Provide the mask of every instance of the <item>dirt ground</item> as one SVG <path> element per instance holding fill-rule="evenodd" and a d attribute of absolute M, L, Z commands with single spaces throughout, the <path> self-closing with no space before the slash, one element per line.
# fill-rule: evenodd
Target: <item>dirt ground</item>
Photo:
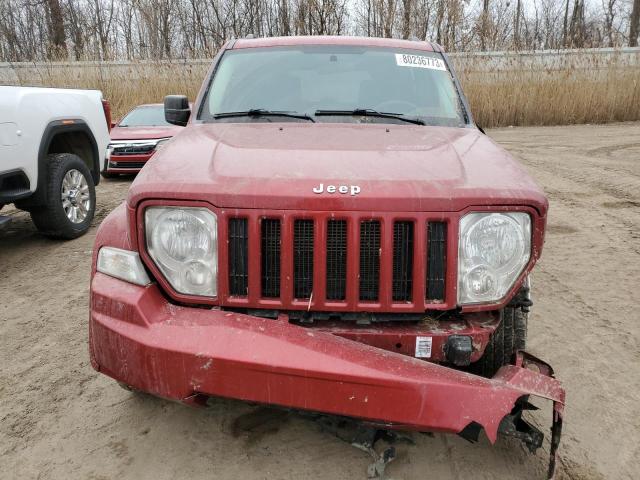
<path fill-rule="evenodd" d="M 195 409 L 122 390 L 112 380 L 91 370 L 87 348 L 88 282 L 92 244 L 99 222 L 125 197 L 130 178 L 102 182 L 98 188 L 99 207 L 93 229 L 83 238 L 62 244 L 38 236 L 27 215 L 6 207 L 2 212 L 14 215 L 14 223 L 0 235 L 0 478 L 165 479 L 188 478 L 273 479 L 364 479 L 369 457 L 297 415 L 258 411 L 240 402 L 216 400 L 210 409 Z M 504 129 L 491 131 L 490 135 L 521 159 L 548 194 L 551 204 L 544 255 L 533 276 L 534 307 L 530 320 L 529 351 L 553 364 L 568 393 L 559 478 L 575 480 L 637 478 L 640 473 L 640 316 L 640 123 L 615 125 Z M 415 445 L 399 445 L 399 458 L 387 468 L 390 479 L 542 479 L 547 463 L 548 443 L 532 457 L 516 441 L 500 440 L 493 448 L 485 439 L 473 445 L 455 436 L 415 435 Z M 531 417 L 546 433 L 550 424 L 550 405 L 539 403 L 543 408 Z"/>

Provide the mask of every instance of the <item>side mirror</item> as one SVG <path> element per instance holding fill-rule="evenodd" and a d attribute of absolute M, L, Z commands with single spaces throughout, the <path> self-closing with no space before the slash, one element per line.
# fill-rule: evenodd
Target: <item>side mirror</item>
<path fill-rule="evenodd" d="M 164 109 L 165 119 L 168 123 L 180 126 L 186 126 L 190 117 L 191 111 L 187 97 L 183 95 L 167 95 L 164 100 Z"/>

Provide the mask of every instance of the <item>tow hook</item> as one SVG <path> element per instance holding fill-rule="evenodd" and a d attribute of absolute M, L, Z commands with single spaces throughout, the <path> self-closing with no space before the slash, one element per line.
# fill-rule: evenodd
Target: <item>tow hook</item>
<path fill-rule="evenodd" d="M 471 356 L 473 352 L 472 339 L 470 336 L 462 335 L 451 335 L 448 339 L 444 347 L 447 360 L 454 365 L 459 367 L 471 365 Z"/>
<path fill-rule="evenodd" d="M 509 303 L 509 306 L 514 307 L 520 307 L 524 313 L 528 313 L 533 303 L 531 296 L 531 285 L 530 276 L 527 276 L 524 281 L 520 289 L 512 299 Z"/>

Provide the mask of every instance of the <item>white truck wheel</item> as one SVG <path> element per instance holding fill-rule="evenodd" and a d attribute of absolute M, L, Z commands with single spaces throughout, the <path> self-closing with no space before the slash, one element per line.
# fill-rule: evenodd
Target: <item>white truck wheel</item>
<path fill-rule="evenodd" d="M 31 217 L 40 232 L 54 238 L 72 239 L 82 235 L 88 230 L 94 217 L 96 201 L 95 187 L 92 176 L 88 168 L 81 158 L 76 155 L 67 153 L 50 154 L 47 159 L 48 170 L 46 187 L 47 191 L 47 205 L 31 210 Z"/>

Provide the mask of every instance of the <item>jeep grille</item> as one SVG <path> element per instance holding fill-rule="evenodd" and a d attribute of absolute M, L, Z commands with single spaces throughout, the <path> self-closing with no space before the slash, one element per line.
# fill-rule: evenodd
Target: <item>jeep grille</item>
<path fill-rule="evenodd" d="M 246 217 L 225 216 L 226 223 L 220 234 L 227 237 L 226 248 L 221 249 L 221 257 L 227 268 L 221 269 L 221 304 L 225 306 L 295 310 L 340 311 L 419 311 L 444 305 L 447 299 L 447 223 L 426 218 L 361 218 L 356 214 L 348 214 L 336 219 L 329 213 L 311 215 L 282 214 L 278 215 L 261 215 L 251 214 Z"/>

